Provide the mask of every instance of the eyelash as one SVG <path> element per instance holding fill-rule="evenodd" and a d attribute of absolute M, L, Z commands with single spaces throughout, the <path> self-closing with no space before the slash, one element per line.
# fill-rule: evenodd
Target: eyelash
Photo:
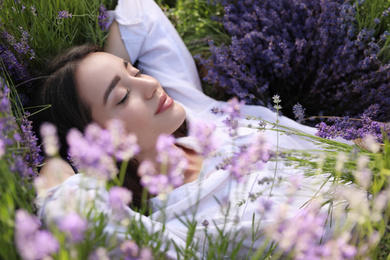
<path fill-rule="evenodd" d="M 128 88 L 127 91 L 123 99 L 116 104 L 119 105 L 125 102 L 127 99 L 129 95 L 130 91 Z M 135 77 L 137 77 L 141 75 L 143 70 L 139 70 L 135 75 Z"/>
<path fill-rule="evenodd" d="M 126 94 L 122 100 L 117 103 L 117 105 L 119 105 L 125 102 L 127 99 L 129 95 L 130 91 L 128 88 Z"/>
<path fill-rule="evenodd" d="M 137 77 L 141 75 L 143 71 L 142 69 L 138 71 L 135 75 L 135 77 Z"/>

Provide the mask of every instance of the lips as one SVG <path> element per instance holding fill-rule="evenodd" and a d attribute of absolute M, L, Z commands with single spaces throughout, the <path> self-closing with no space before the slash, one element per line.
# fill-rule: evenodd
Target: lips
<path fill-rule="evenodd" d="M 155 115 L 163 112 L 172 106 L 173 102 L 172 98 L 170 98 L 164 91 L 162 95 L 160 98 L 158 106 L 155 112 Z"/>

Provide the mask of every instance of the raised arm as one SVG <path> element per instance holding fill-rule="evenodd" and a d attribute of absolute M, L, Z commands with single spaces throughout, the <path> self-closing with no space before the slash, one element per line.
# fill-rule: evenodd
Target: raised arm
<path fill-rule="evenodd" d="M 129 60 L 145 73 L 152 76 L 157 79 L 171 97 L 180 102 L 192 111 L 198 111 L 202 110 L 210 105 L 212 99 L 203 93 L 200 80 L 196 66 L 192 56 L 178 34 L 176 30 L 160 8 L 153 0 L 119 0 L 116 9 L 111 14 L 115 16 L 115 21 L 110 28 L 110 33 L 104 50 L 116 55 Z"/>

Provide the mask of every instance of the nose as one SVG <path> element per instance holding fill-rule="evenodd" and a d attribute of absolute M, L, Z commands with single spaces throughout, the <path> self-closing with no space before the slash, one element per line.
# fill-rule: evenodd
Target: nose
<path fill-rule="evenodd" d="M 144 89 L 144 98 L 148 100 L 152 98 L 159 88 L 160 85 L 158 81 L 155 79 L 151 77 L 147 77 L 149 78 L 145 80 Z"/>

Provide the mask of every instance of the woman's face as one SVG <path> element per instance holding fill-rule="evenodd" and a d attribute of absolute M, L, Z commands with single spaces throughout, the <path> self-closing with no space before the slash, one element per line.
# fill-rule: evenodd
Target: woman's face
<path fill-rule="evenodd" d="M 80 63 L 76 73 L 76 81 L 78 92 L 82 101 L 90 107 L 93 121 L 105 128 L 109 120 L 115 118 L 122 120 L 128 132 L 136 134 L 141 149 L 144 153 L 151 149 L 154 150 L 157 138 L 161 133 L 171 134 L 182 124 L 185 118 L 185 111 L 180 105 L 176 103 L 166 94 L 157 80 L 152 77 L 143 74 L 129 63 L 118 57 L 108 53 L 99 52 L 90 54 Z"/>

